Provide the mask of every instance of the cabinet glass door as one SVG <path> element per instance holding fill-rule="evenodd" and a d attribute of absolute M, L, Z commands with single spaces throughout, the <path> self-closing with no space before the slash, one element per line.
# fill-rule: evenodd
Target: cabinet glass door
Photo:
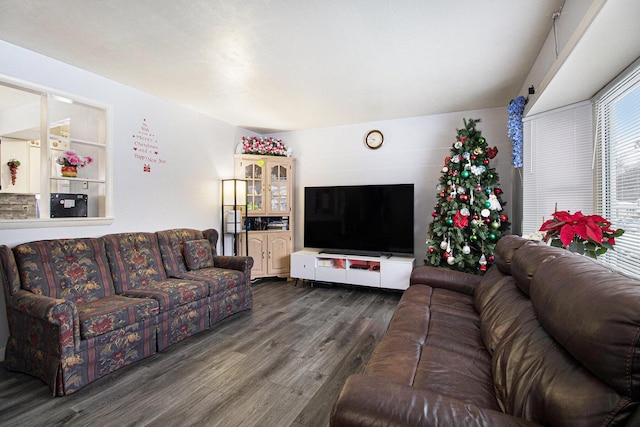
<path fill-rule="evenodd" d="M 269 208 L 271 212 L 278 213 L 289 213 L 289 206 L 288 202 L 289 198 L 289 185 L 288 168 L 284 165 L 273 165 L 270 170 L 270 193 Z"/>
<path fill-rule="evenodd" d="M 244 176 L 243 178 L 247 180 L 247 208 L 248 212 L 253 212 L 255 213 L 264 212 L 263 197 L 263 167 L 256 163 L 248 163 L 244 169 Z"/>

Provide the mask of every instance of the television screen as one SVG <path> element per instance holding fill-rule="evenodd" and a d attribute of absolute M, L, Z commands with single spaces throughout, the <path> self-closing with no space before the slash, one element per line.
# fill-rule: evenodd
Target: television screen
<path fill-rule="evenodd" d="M 391 185 L 376 185 L 305 187 L 304 230 L 304 247 L 315 248 L 328 252 L 351 254 L 390 255 L 413 255 L 414 249 L 413 229 L 414 225 L 414 184 L 395 184 Z"/>

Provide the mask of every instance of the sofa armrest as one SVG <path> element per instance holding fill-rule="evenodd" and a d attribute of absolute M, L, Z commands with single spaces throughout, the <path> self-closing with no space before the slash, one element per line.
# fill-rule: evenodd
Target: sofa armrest
<path fill-rule="evenodd" d="M 76 305 L 72 302 L 64 299 L 58 299 L 40 295 L 24 290 L 19 290 L 7 303 L 7 308 L 14 322 L 9 322 L 11 335 L 26 342 L 30 342 L 43 350 L 64 355 L 72 354 L 79 346 L 80 339 L 79 330 L 79 319 Z M 47 330 L 42 331 L 34 330 L 34 321 L 40 325 Z M 55 350 L 49 347 L 55 345 Z"/>
<path fill-rule="evenodd" d="M 448 289 L 470 295 L 474 294 L 476 286 L 480 283 L 482 276 L 475 275 L 467 273 L 430 266 L 421 265 L 413 268 L 410 280 L 410 285 L 419 284 L 429 285 L 428 286 Z"/>
<path fill-rule="evenodd" d="M 213 258 L 215 267 L 221 268 L 241 271 L 247 275 L 249 275 L 254 263 L 253 257 L 241 256 L 228 256 L 214 255 Z"/>
<path fill-rule="evenodd" d="M 205 239 L 209 240 L 213 253 L 213 258 L 215 267 L 241 271 L 249 278 L 251 269 L 254 264 L 253 258 L 248 256 L 230 256 L 218 255 L 216 251 L 216 247 L 219 234 L 217 230 L 213 229 L 206 229 L 202 231 Z"/>
<path fill-rule="evenodd" d="M 332 409 L 330 427 L 363 426 L 383 425 L 388 426 L 484 426 L 536 426 L 537 424 L 494 410 L 479 407 L 429 390 L 413 388 L 370 376 L 360 375 L 352 375 L 347 380 Z"/>

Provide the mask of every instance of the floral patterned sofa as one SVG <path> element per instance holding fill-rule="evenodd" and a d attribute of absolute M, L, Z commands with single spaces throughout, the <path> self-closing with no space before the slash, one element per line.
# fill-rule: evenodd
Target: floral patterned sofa
<path fill-rule="evenodd" d="M 11 248 L 0 244 L 0 263 L 6 301 L 10 336 L 6 347 L 5 364 L 7 369 L 26 373 L 42 379 L 57 396 L 70 394 L 87 384 L 115 370 L 163 350 L 171 345 L 208 328 L 230 315 L 252 308 L 253 302 L 250 283 L 253 258 L 218 256 L 215 251 L 218 235 L 216 230 L 173 229 L 155 233 L 141 232 L 112 234 L 97 238 L 60 239 L 29 242 Z"/>

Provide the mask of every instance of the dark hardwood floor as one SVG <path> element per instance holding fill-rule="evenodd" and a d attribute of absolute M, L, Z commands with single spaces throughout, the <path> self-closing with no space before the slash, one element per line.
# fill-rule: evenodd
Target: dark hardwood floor
<path fill-rule="evenodd" d="M 400 293 L 354 287 L 315 285 L 274 280 L 254 283 L 254 309 L 237 315 L 156 355 L 113 373 L 66 397 L 52 398 L 49 388 L 39 380 L 26 375 L 0 369 L 0 424 L 15 426 L 107 426 L 327 426 L 330 410 L 344 381 L 350 374 L 361 372 L 382 335 L 400 298 Z"/>

